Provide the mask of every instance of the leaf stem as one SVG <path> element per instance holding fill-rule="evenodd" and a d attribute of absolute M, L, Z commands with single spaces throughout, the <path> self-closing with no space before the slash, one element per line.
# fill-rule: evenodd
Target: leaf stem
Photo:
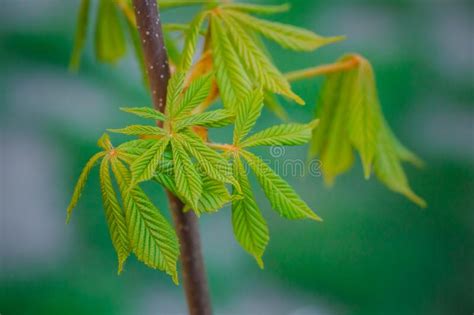
<path fill-rule="evenodd" d="M 315 67 L 299 70 L 291 72 L 285 74 L 286 79 L 289 81 L 296 81 L 311 78 L 316 76 L 329 74 L 332 73 L 350 70 L 357 66 L 359 63 L 359 58 L 357 55 L 353 55 L 351 58 L 343 61 L 339 61 L 331 64 L 320 65 Z"/>
<path fill-rule="evenodd" d="M 180 243 L 180 253 L 182 265 L 182 275 L 189 313 L 193 315 L 208 315 L 212 313 L 205 268 L 201 250 L 200 238 L 197 219 L 193 211 L 183 212 L 184 205 L 178 197 L 167 190 L 168 199 L 176 230 Z M 154 107 L 164 114 L 166 103 L 167 86 L 171 75 L 163 35 L 157 2 L 148 0 L 133 0 L 134 10 L 141 41 Z"/>

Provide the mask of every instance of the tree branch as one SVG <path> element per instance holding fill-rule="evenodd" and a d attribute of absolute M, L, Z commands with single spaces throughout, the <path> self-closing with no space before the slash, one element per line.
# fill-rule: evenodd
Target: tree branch
<path fill-rule="evenodd" d="M 183 212 L 184 205 L 178 197 L 167 191 L 168 200 L 176 230 L 180 243 L 180 253 L 182 265 L 182 277 L 190 315 L 208 315 L 212 313 L 205 269 L 201 251 L 200 238 L 197 219 L 193 211 Z M 170 78 L 170 70 L 163 35 L 158 6 L 156 0 L 133 0 L 134 8 L 138 31 L 140 35 L 153 103 L 154 108 L 164 113 L 166 103 L 167 84 Z"/>

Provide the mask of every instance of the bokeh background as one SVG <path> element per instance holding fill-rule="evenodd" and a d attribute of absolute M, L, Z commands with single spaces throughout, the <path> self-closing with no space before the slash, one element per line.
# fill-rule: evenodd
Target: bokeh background
<path fill-rule="evenodd" d="M 271 240 L 264 258 L 267 267 L 261 271 L 233 239 L 229 208 L 201 219 L 202 242 L 216 314 L 299 315 L 321 314 L 330 315 L 472 314 L 474 310 L 474 117 L 473 6 L 469 1 L 427 0 L 383 0 L 350 1 L 294 0 L 291 13 L 275 16 L 276 20 L 304 26 L 324 35 L 347 34 L 347 41 L 311 53 L 297 54 L 270 45 L 276 63 L 285 71 L 332 61 L 346 52 L 359 52 L 373 62 L 384 113 L 401 140 L 425 159 L 427 167 L 420 171 L 407 166 L 407 171 L 414 190 L 427 200 L 429 207 L 423 211 L 402 197 L 390 192 L 375 180 L 365 181 L 359 164 L 349 173 L 339 178 L 332 190 L 325 188 L 320 177 L 286 177 L 301 195 L 325 219 L 324 223 L 283 221 L 274 213 L 258 188 L 257 198 L 270 225 Z M 65 209 L 81 167 L 97 149 L 95 142 L 106 128 L 123 126 L 130 117 L 118 111 L 118 106 L 150 104 L 132 54 L 114 67 L 96 63 L 92 53 L 92 39 L 88 44 L 79 73 L 73 74 L 67 70 L 79 0 L 5 0 L 0 8 L 0 97 L 1 163 L 0 311 L 1 315 L 46 314 L 186 314 L 182 290 L 161 273 L 148 269 L 133 258 L 128 261 L 122 276 L 116 276 L 116 258 L 110 242 L 100 201 L 97 171 L 93 172 L 71 224 L 65 226 Z M 308 121 L 313 115 L 321 78 L 293 85 L 295 89 L 309 104 L 305 107 L 284 103 L 294 121 Z M 164 14 L 165 21 L 188 21 L 193 10 L 170 10 Z M 147 186 L 157 205 L 166 211 L 164 192 Z M 307 147 L 287 150 L 281 159 L 305 157 Z M 269 125 L 278 119 L 266 111 L 257 126 Z"/>

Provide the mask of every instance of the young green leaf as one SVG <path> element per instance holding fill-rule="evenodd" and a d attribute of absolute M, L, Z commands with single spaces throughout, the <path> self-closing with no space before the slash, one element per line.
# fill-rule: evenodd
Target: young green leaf
<path fill-rule="evenodd" d="M 156 139 L 135 139 L 137 140 L 133 140 L 125 142 L 118 146 L 119 147 L 115 148 L 121 152 L 127 153 L 135 155 L 140 155 L 148 149 L 155 144 Z"/>
<path fill-rule="evenodd" d="M 113 171 L 119 186 L 125 211 L 125 215 L 129 236 L 131 246 L 138 259 L 150 267 L 164 271 L 171 276 L 174 282 L 178 285 L 177 266 L 176 266 L 179 254 L 179 243 L 175 232 L 172 227 L 159 211 L 151 202 L 141 188 L 137 186 L 130 190 L 130 173 L 118 159 L 112 159 L 111 162 Z"/>
<path fill-rule="evenodd" d="M 232 169 L 227 160 L 215 151 L 211 149 L 203 143 L 201 139 L 189 132 L 185 132 L 178 140 L 189 153 L 195 158 L 205 174 L 211 178 L 223 182 L 238 185 L 232 175 Z"/>
<path fill-rule="evenodd" d="M 290 4 L 286 3 L 279 5 L 262 5 L 243 3 L 223 3 L 220 8 L 233 10 L 246 13 L 259 14 L 274 14 L 278 13 L 287 12 L 290 8 Z"/>
<path fill-rule="evenodd" d="M 380 127 L 380 107 L 376 90 L 374 77 L 371 65 L 364 58 L 359 58 L 359 66 L 352 71 L 357 72 L 352 76 L 348 76 L 352 79 L 345 82 L 349 85 L 352 90 L 348 104 L 349 117 L 348 122 L 348 132 L 351 143 L 356 148 L 360 155 L 364 171 L 365 178 L 369 179 L 377 144 L 377 137 Z M 348 58 L 352 58 L 350 55 Z"/>
<path fill-rule="evenodd" d="M 274 41 L 285 48 L 297 51 L 312 51 L 322 46 L 342 40 L 346 37 L 342 36 L 332 37 L 322 37 L 310 31 L 297 27 L 280 23 L 267 21 L 239 12 L 232 10 L 225 11 L 245 26 L 250 28 L 268 38 Z"/>
<path fill-rule="evenodd" d="M 201 77 L 192 82 L 186 90 L 183 95 L 182 99 L 178 102 L 175 105 L 169 112 L 171 117 L 176 118 L 189 116 L 188 114 L 197 106 L 203 102 L 207 97 L 211 88 L 212 78 L 210 74 Z"/>
<path fill-rule="evenodd" d="M 113 146 L 110 140 L 109 134 L 105 133 L 99 138 L 98 142 L 97 140 L 97 145 L 105 151 L 109 151 L 113 149 Z"/>
<path fill-rule="evenodd" d="M 206 176 L 202 178 L 202 192 L 200 197 L 198 203 L 197 207 L 193 208 L 193 211 L 199 216 L 204 213 L 212 213 L 217 211 L 220 209 L 231 200 L 231 197 L 225 186 L 225 184 L 219 181 L 210 178 Z M 185 200 L 187 200 L 178 194 L 176 190 L 176 185 L 174 180 L 172 176 L 163 173 L 159 173 L 153 178 L 167 189 L 172 192 L 176 195 Z"/>
<path fill-rule="evenodd" d="M 180 130 L 192 126 L 199 126 L 213 128 L 223 127 L 228 125 L 232 123 L 235 119 L 235 115 L 231 111 L 224 109 L 218 109 L 218 110 L 206 112 L 198 114 L 192 115 L 177 121 L 175 126 L 176 130 Z"/>
<path fill-rule="evenodd" d="M 165 131 L 162 129 L 158 127 L 145 125 L 131 125 L 124 128 L 118 129 L 106 129 L 110 132 L 128 135 L 140 136 L 147 135 L 155 135 L 162 136 L 166 135 Z"/>
<path fill-rule="evenodd" d="M 81 55 L 83 49 L 85 44 L 87 33 L 87 29 L 89 17 L 90 0 L 82 0 L 80 5 L 79 14 L 78 12 L 76 31 L 74 42 L 74 47 L 71 55 L 69 67 L 71 71 L 75 71 L 79 68 Z"/>
<path fill-rule="evenodd" d="M 310 141 L 312 135 L 312 131 L 316 126 L 320 120 L 316 120 L 308 124 L 284 124 L 271 127 L 254 134 L 241 142 L 241 147 L 266 146 L 291 146 L 302 145 Z"/>
<path fill-rule="evenodd" d="M 255 90 L 247 93 L 247 94 L 237 106 L 237 112 L 235 124 L 233 137 L 233 141 L 235 145 L 239 144 L 242 139 L 246 136 L 255 124 L 259 116 L 260 116 L 263 105 L 263 92 L 259 89 Z"/>
<path fill-rule="evenodd" d="M 163 121 L 165 120 L 165 116 L 160 112 L 150 107 L 131 107 L 133 108 L 122 107 L 120 110 L 128 113 L 136 115 L 143 118 L 158 120 Z"/>
<path fill-rule="evenodd" d="M 264 89 L 287 96 L 291 98 L 300 104 L 304 104 L 304 101 L 292 91 L 290 85 L 287 80 L 273 64 L 264 52 L 254 40 L 254 39 L 248 32 L 237 20 L 233 19 L 232 15 L 228 15 L 223 13 L 222 16 L 231 40 L 234 45 L 245 68 L 252 78 L 254 80 L 261 83 Z"/>
<path fill-rule="evenodd" d="M 124 55 L 126 51 L 126 43 L 124 34 L 121 25 L 116 5 L 113 1 L 107 0 L 100 0 L 98 13 L 97 17 L 96 28 L 95 45 L 96 55 L 99 60 L 105 62 L 114 63 Z"/>
<path fill-rule="evenodd" d="M 86 164 L 81 173 L 77 182 L 70 202 L 67 208 L 67 217 L 66 222 L 69 222 L 72 212 L 80 198 L 82 192 L 84 188 L 87 181 L 88 176 L 91 170 L 99 159 L 103 157 L 107 152 L 99 152 L 94 155 Z"/>
<path fill-rule="evenodd" d="M 174 171 L 177 192 L 185 198 L 189 202 L 191 206 L 197 208 L 199 199 L 202 192 L 202 182 L 199 174 L 195 168 L 190 158 L 187 154 L 180 141 L 172 137 L 171 142 L 173 155 Z"/>
<path fill-rule="evenodd" d="M 379 135 L 377 145 L 377 149 L 374 166 L 375 173 L 379 179 L 381 181 L 390 189 L 403 195 L 413 202 L 423 208 L 427 206 L 425 201 L 414 193 L 411 189 L 398 157 L 387 130 L 383 130 Z"/>
<path fill-rule="evenodd" d="M 115 190 L 111 180 L 109 168 L 109 158 L 104 158 L 101 163 L 100 170 L 100 184 L 104 208 L 107 222 L 111 239 L 118 258 L 118 275 L 122 272 L 124 263 L 129 255 L 130 251 L 127 226 L 125 221 L 125 217 L 121 207 L 117 199 Z"/>
<path fill-rule="evenodd" d="M 155 174 L 158 164 L 162 161 L 162 157 L 167 146 L 169 142 L 169 137 L 164 137 L 164 138 L 157 140 L 153 146 L 152 146 L 141 155 L 131 164 L 130 168 L 132 175 L 131 185 L 133 186 L 140 182 L 148 180 L 152 178 Z"/>
<path fill-rule="evenodd" d="M 318 107 L 317 117 L 321 119 L 321 126 L 314 131 L 310 156 L 320 155 L 323 173 L 326 183 L 332 183 L 335 177 L 349 169 L 352 165 L 354 159 L 353 148 L 359 152 L 364 170 L 365 177 L 368 178 L 373 168 L 378 178 L 390 189 L 403 194 L 411 200 L 421 206 L 426 206 L 425 202 L 411 191 L 400 161 L 408 161 L 416 165 L 421 165 L 421 161 L 418 157 L 401 145 L 390 129 L 383 116 L 380 104 L 377 95 L 374 75 L 370 63 L 362 57 L 357 55 L 349 55 L 342 58 L 341 62 L 353 57 L 357 60 L 356 67 L 342 72 L 329 74 L 323 87 Z"/>
<path fill-rule="evenodd" d="M 314 131 L 312 147 L 312 152 L 320 154 L 321 166 L 325 182 L 329 185 L 333 183 L 336 176 L 346 171 L 352 166 L 354 159 L 353 150 L 349 138 L 347 129 L 349 103 L 351 99 L 352 85 L 351 86 L 352 78 L 356 73 L 351 72 L 346 75 L 345 73 L 339 73 L 328 76 L 327 80 L 324 84 L 320 98 L 320 103 L 317 115 L 321 122 L 320 126 Z"/>
<path fill-rule="evenodd" d="M 241 99 L 251 88 L 251 84 L 246 72 L 238 55 L 230 41 L 219 17 L 215 15 L 212 15 L 210 21 L 211 27 L 212 49 L 213 61 L 215 69 L 215 73 L 217 84 L 219 88 L 220 95 L 226 108 L 232 108 L 235 102 Z"/>
<path fill-rule="evenodd" d="M 241 160 L 238 156 L 234 161 L 233 169 L 234 175 L 240 184 L 242 191 L 242 198 L 235 198 L 232 202 L 232 223 L 235 237 L 245 250 L 254 256 L 259 266 L 263 269 L 263 262 L 262 257 L 269 240 L 269 233 L 267 225 L 257 205 L 254 197 L 244 168 Z M 240 195 L 240 193 L 233 191 L 234 196 Z"/>
<path fill-rule="evenodd" d="M 200 33 L 200 29 L 203 22 L 208 15 L 208 11 L 203 11 L 196 16 L 190 24 L 188 30 L 186 30 L 186 36 L 182 55 L 181 60 L 181 70 L 185 72 L 191 67 L 196 48 L 197 43 Z"/>
<path fill-rule="evenodd" d="M 322 221 L 296 193 L 291 186 L 273 171 L 266 163 L 256 156 L 246 151 L 242 151 L 242 155 L 246 160 L 249 165 L 256 176 L 258 181 L 263 189 L 273 208 L 282 216 L 289 219 L 295 219 L 308 218 L 319 221 Z"/>
<path fill-rule="evenodd" d="M 170 78 L 167 89 L 166 112 L 167 113 L 173 113 L 175 109 L 174 109 L 177 104 L 176 104 L 178 101 L 184 88 L 184 86 L 186 75 L 184 72 L 177 72 Z"/>
<path fill-rule="evenodd" d="M 115 149 L 118 153 L 118 158 L 126 163 L 130 165 L 148 149 L 156 143 L 156 139 L 138 139 L 136 140 L 131 140 L 120 145 Z"/>

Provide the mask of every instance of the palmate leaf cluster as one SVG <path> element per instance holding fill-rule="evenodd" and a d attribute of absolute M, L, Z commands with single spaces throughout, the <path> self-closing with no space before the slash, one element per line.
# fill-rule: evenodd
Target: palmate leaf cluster
<path fill-rule="evenodd" d="M 369 62 L 361 56 L 355 55 L 348 55 L 343 57 L 341 61 L 357 59 L 357 66 L 351 70 L 327 75 L 320 97 L 317 116 L 321 121 L 320 127 L 314 131 L 314 136 L 311 143 L 310 157 L 319 156 L 321 162 L 323 174 L 327 183 L 331 184 L 336 176 L 348 170 L 354 162 L 354 150 L 358 152 L 362 162 L 365 178 L 369 178 L 372 172 L 389 188 L 394 191 L 402 194 L 420 206 L 425 208 L 426 202 L 411 190 L 401 164 L 404 160 L 418 166 L 423 164 L 418 157 L 403 146 L 393 134 L 383 116 L 377 94 L 373 71 Z"/>
<path fill-rule="evenodd" d="M 109 233 L 118 258 L 118 273 L 122 272 L 124 263 L 132 251 L 140 261 L 144 262 L 147 266 L 164 271 L 171 276 L 174 282 L 178 283 L 176 264 L 179 253 L 179 245 L 176 234 L 173 228 L 140 187 L 131 185 L 131 176 L 129 168 L 125 164 L 129 158 L 129 152 L 124 148 L 114 148 L 111 143 L 106 133 L 99 139 L 98 144 L 103 150 L 92 157 L 86 165 L 81 174 L 74 190 L 73 196 L 67 210 L 68 214 L 68 221 L 86 183 L 88 175 L 95 164 L 100 160 L 100 184 L 105 215 L 109 229 Z M 115 186 L 110 173 L 111 168 L 115 179 Z"/>
<path fill-rule="evenodd" d="M 308 142 L 317 123 L 276 125 L 247 137 L 260 114 L 263 106 L 263 93 L 260 88 L 250 91 L 238 104 L 236 113 L 223 109 L 194 114 L 193 110 L 208 97 L 212 79 L 210 74 L 193 81 L 185 90 L 185 75 L 177 72 L 171 79 L 168 88 L 166 113 L 161 113 L 151 108 L 122 108 L 123 111 L 148 119 L 162 122 L 162 128 L 155 125 L 132 125 L 119 129 L 109 129 L 110 132 L 139 137 L 114 148 L 105 134 L 98 143 L 105 150 L 96 154 L 86 165 L 78 182 L 68 212 L 68 216 L 76 205 L 91 168 L 101 158 L 100 174 L 103 203 L 112 241 L 118 255 L 120 272 L 130 251 L 134 252 L 138 259 L 150 266 L 168 272 L 176 282 L 176 262 L 179 248 L 174 231 L 140 188 L 139 183 L 150 180 L 156 181 L 175 194 L 198 215 L 217 211 L 227 203 L 232 202 L 232 221 L 236 237 L 245 250 L 255 256 L 259 265 L 263 266 L 262 255 L 269 238 L 268 229 L 254 198 L 243 165 L 243 159 L 251 167 L 274 209 L 282 216 L 289 219 L 309 218 L 316 220 L 321 220 L 286 182 L 258 157 L 249 152 L 247 148 L 272 145 L 300 145 Z M 193 127 L 222 127 L 235 122 L 233 144 L 220 146 L 208 143 L 196 134 Z M 121 197 L 119 201 L 109 173 L 110 165 L 114 173 Z M 231 195 L 226 185 L 230 185 L 233 191 Z"/>
<path fill-rule="evenodd" d="M 396 139 L 383 116 L 377 95 L 373 71 L 368 61 L 359 56 L 349 55 L 339 61 L 357 58 L 357 66 L 327 75 L 317 108 L 317 119 L 307 124 L 291 123 L 276 125 L 261 131 L 251 132 L 264 106 L 286 119 L 286 112 L 276 99 L 277 94 L 299 104 L 305 103 L 292 89 L 287 77 L 275 66 L 264 44 L 268 40 L 293 51 L 313 51 L 325 45 L 339 41 L 344 37 L 323 37 L 305 29 L 267 20 L 263 16 L 288 11 L 289 5 L 261 5 L 212 0 L 158 0 L 161 10 L 190 5 L 199 5 L 196 15 L 188 24 L 164 24 L 165 43 L 174 73 L 168 85 L 165 113 L 161 113 L 149 107 L 121 108 L 126 112 L 149 120 L 150 124 L 132 125 L 107 131 L 131 136 L 136 138 L 113 147 L 106 133 L 98 142 L 103 150 L 92 157 L 81 173 L 68 209 L 68 219 L 78 201 L 90 171 L 100 161 L 99 173 L 103 204 L 113 246 L 117 252 L 119 274 L 130 252 L 148 266 L 165 272 L 178 282 L 176 267 L 179 251 L 179 244 L 175 231 L 140 187 L 143 182 L 152 181 L 176 195 L 185 205 L 184 211 L 194 211 L 197 216 L 215 212 L 230 204 L 232 225 L 237 242 L 263 267 L 263 255 L 270 238 L 268 226 L 254 196 L 247 171 L 251 170 L 274 210 L 284 218 L 321 220 L 287 182 L 250 150 L 257 146 L 293 146 L 311 143 L 310 157 L 319 156 L 325 181 L 329 183 L 352 166 L 357 150 L 367 179 L 373 172 L 389 188 L 404 195 L 422 207 L 425 201 L 412 192 L 402 167 L 403 160 L 419 165 L 421 161 Z M 113 64 L 125 55 L 127 33 L 143 71 L 144 63 L 131 0 L 97 0 L 94 43 L 97 60 Z M 70 66 L 77 69 L 86 38 L 93 3 L 89 0 L 81 0 L 75 44 Z M 223 144 L 212 143 L 207 137 L 207 129 L 223 127 L 233 125 L 233 139 Z M 210 111 L 206 109 L 220 97 L 222 107 Z M 176 45 L 176 32 L 183 45 Z M 197 51 L 200 41 L 203 48 L 201 53 Z"/>

